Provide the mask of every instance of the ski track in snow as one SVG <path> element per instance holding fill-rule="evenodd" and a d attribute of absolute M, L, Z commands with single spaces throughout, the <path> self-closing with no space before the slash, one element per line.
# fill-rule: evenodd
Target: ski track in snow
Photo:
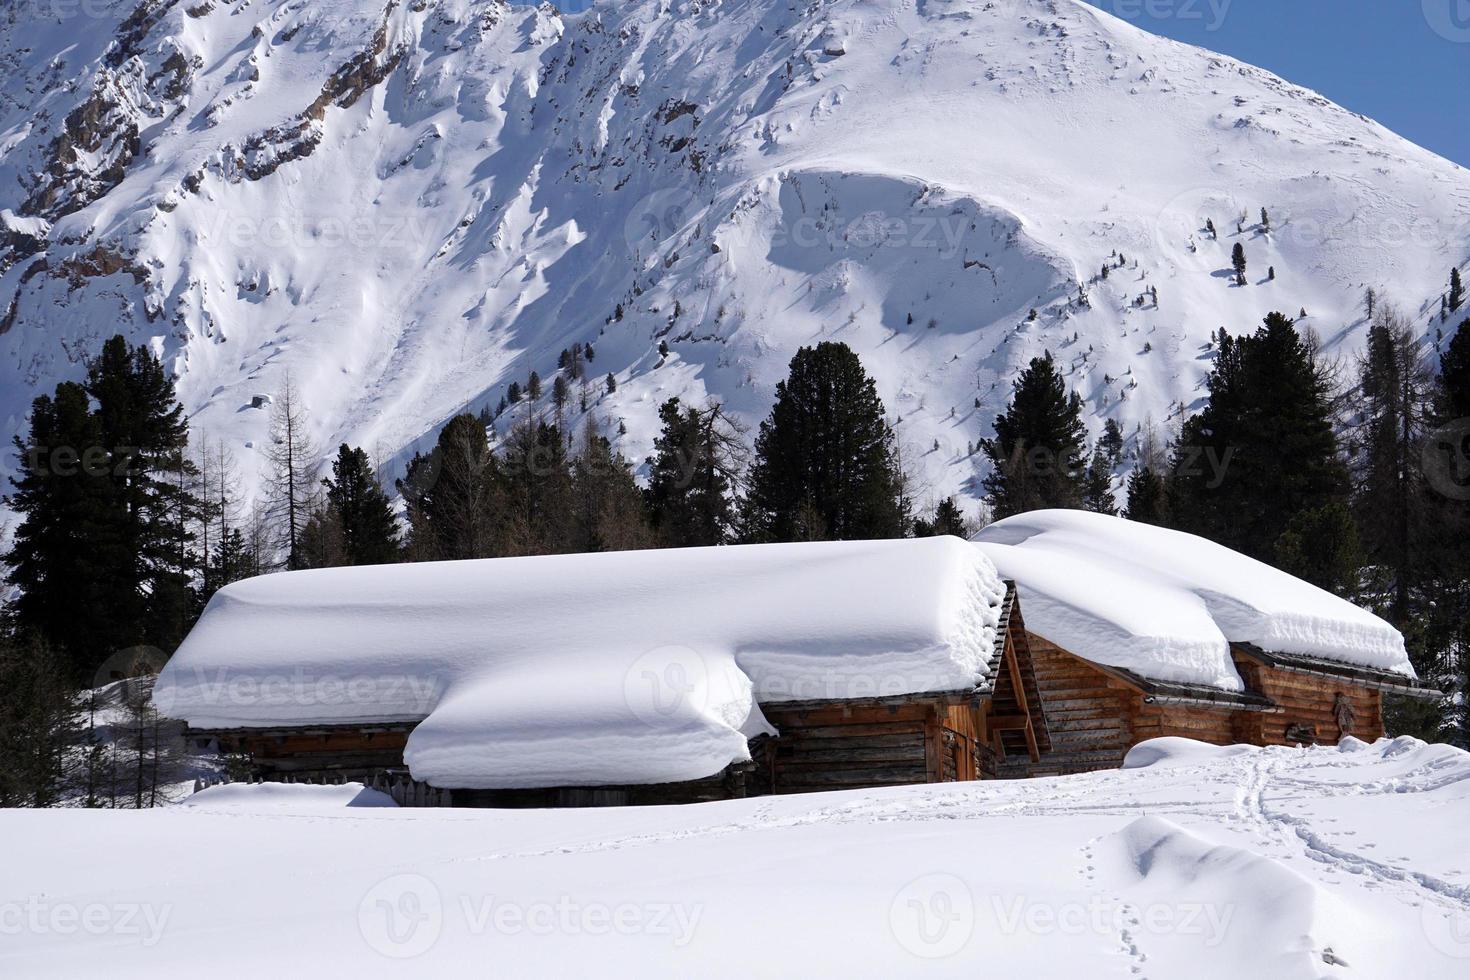
<path fill-rule="evenodd" d="M 155 948 L 139 951 L 114 937 L 7 936 L 0 948 L 0 974 L 74 976 L 106 965 L 118 975 L 159 975 L 212 963 L 211 973 L 247 976 L 289 965 L 290 972 L 395 976 L 421 969 L 482 970 L 490 955 L 505 976 L 589 969 L 602 975 L 768 976 L 841 972 L 851 976 L 942 975 L 1110 976 L 1135 980 L 1424 976 L 1455 980 L 1470 968 L 1470 945 L 1446 930 L 1470 922 L 1464 854 L 1470 754 L 1404 739 L 1351 750 L 1273 748 L 1240 753 L 1186 748 L 1142 768 L 1018 782 L 988 782 L 765 798 L 692 806 L 543 811 L 339 809 L 323 807 L 324 794 L 303 793 L 299 812 L 290 794 L 220 793 L 211 805 L 151 811 L 0 811 L 0 846 L 7 873 L 0 887 L 0 908 L 29 897 L 70 904 L 137 899 L 174 906 L 179 922 Z M 560 895 L 581 903 L 658 899 L 698 907 L 706 919 L 694 944 L 676 957 L 648 936 L 604 945 L 583 936 L 478 935 L 453 921 L 460 902 L 485 897 L 525 905 Z M 358 929 L 385 887 L 406 881 L 442 899 L 443 937 L 423 962 L 383 958 Z M 974 934 L 943 959 L 932 959 L 889 927 L 924 882 L 938 879 L 947 912 L 961 899 Z M 1101 909 L 1096 926 L 1074 933 L 1002 927 L 1011 904 Z M 1160 930 L 1152 919 L 1161 907 L 1231 909 L 1242 921 L 1202 947 L 1200 935 Z M 232 951 L 227 963 L 210 960 L 223 945 Z"/>

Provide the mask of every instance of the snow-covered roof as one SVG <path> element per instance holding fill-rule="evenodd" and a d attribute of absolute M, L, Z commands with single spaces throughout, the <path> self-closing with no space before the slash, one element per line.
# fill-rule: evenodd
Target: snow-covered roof
<path fill-rule="evenodd" d="M 442 786 L 473 788 L 666 782 L 703 777 L 748 757 L 747 736 L 768 730 L 757 703 L 877 697 L 970 689 L 987 684 L 1004 586 L 985 554 L 956 538 L 922 540 L 769 545 L 377 566 L 282 573 L 234 583 L 219 592 L 159 678 L 154 694 L 161 711 L 201 728 L 268 727 L 398 721 L 416 722 L 404 755 L 415 777 Z"/>
<path fill-rule="evenodd" d="M 1071 652 L 1096 663 L 1122 668 L 1150 679 L 1239 691 L 1245 686 L 1230 656 L 1230 643 L 1254 645 L 1268 651 L 1309 656 L 1414 678 L 1400 631 L 1372 613 L 1286 573 L 1195 535 L 1073 509 L 1025 513 L 993 524 L 979 532 L 974 539 L 1006 578 L 1016 581 L 1029 629 Z"/>

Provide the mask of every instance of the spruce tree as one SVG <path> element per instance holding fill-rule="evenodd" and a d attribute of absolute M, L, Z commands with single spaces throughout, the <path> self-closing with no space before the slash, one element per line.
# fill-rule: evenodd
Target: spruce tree
<path fill-rule="evenodd" d="M 1083 482 L 1083 504 L 1085 509 L 1095 513 L 1110 515 L 1116 515 L 1117 507 L 1112 488 L 1112 473 L 1106 454 L 1100 446 L 1094 453 L 1086 469 Z"/>
<path fill-rule="evenodd" d="M 1448 312 L 1452 314 L 1457 312 L 1465 302 L 1465 292 L 1460 272 L 1458 267 L 1454 267 L 1451 272 L 1450 279 L 1450 286 L 1447 301 Z"/>
<path fill-rule="evenodd" d="M 1447 424 L 1458 419 L 1470 419 L 1470 320 L 1466 320 L 1458 328 L 1441 356 L 1441 365 L 1437 417 L 1440 424 Z"/>
<path fill-rule="evenodd" d="M 1109 418 L 1105 421 L 1103 434 L 1100 440 L 1100 444 L 1110 467 L 1116 467 L 1121 463 L 1124 446 L 1124 438 L 1118 422 L 1114 418 Z"/>
<path fill-rule="evenodd" d="M 1393 725 L 1392 730 L 1426 738 L 1441 737 L 1463 748 L 1470 748 L 1470 554 L 1463 543 L 1470 539 L 1470 329 L 1463 322 L 1442 353 L 1429 434 L 1423 458 L 1429 477 L 1426 523 L 1430 530 L 1418 557 L 1425 567 L 1421 614 L 1406 637 L 1415 666 L 1422 678 L 1441 682 L 1450 694 L 1442 704 L 1430 705 L 1385 697 L 1385 721 Z"/>
<path fill-rule="evenodd" d="M 909 522 L 895 443 L 874 384 L 855 353 L 844 344 L 830 341 L 800 349 L 791 361 L 789 377 L 777 385 L 775 403 L 759 429 L 744 521 L 747 540 L 782 541 L 821 538 L 836 540 L 891 538 L 905 535 Z"/>
<path fill-rule="evenodd" d="M 1426 536 L 1436 532 L 1424 522 L 1427 515 L 1422 455 L 1424 439 L 1432 412 L 1433 372 L 1407 319 L 1390 306 L 1381 305 L 1370 330 L 1359 373 L 1359 442 L 1363 448 L 1356 475 L 1355 513 L 1367 558 L 1379 577 L 1378 591 L 1391 597 L 1384 615 L 1403 630 L 1412 616 L 1419 575 L 1425 570 L 1419 555 Z"/>
<path fill-rule="evenodd" d="M 1345 598 L 1353 599 L 1357 596 L 1362 558 L 1356 524 L 1346 504 L 1335 500 L 1318 508 L 1293 514 L 1275 545 L 1274 564 L 1286 572 Z"/>
<path fill-rule="evenodd" d="M 1169 526 L 1170 522 L 1166 481 L 1150 466 L 1145 464 L 1138 467 L 1129 477 L 1127 487 L 1127 498 L 1124 516 L 1130 520 L 1160 526 Z"/>
<path fill-rule="evenodd" d="M 651 524 L 664 547 L 712 546 L 729 542 L 735 522 L 733 491 L 744 455 L 740 432 L 716 402 L 704 408 L 683 407 L 677 398 L 671 398 L 660 407 L 661 430 L 654 444 L 654 454 L 648 458 L 648 485 L 644 495 Z"/>
<path fill-rule="evenodd" d="M 565 440 L 557 426 L 539 421 L 527 421 L 516 426 L 506 439 L 501 463 L 503 474 L 503 516 L 501 554 L 512 556 L 565 553 L 573 550 L 572 503 L 572 475 Z"/>
<path fill-rule="evenodd" d="M 1013 384 L 1012 398 L 1004 413 L 995 420 L 995 437 L 980 443 L 994 468 L 983 484 L 992 510 L 997 519 L 1036 509 L 1081 507 L 1083 503 L 1086 449 L 1084 428 L 1081 419 L 1082 400 L 1075 392 L 1069 393 L 1049 351 L 1033 360 Z"/>
<path fill-rule="evenodd" d="M 58 385 L 53 396 L 41 396 L 33 402 L 26 439 L 14 438 L 17 460 L 8 505 L 21 516 L 11 549 L 5 557 L 10 583 L 19 589 L 13 605 L 18 628 L 59 650 L 68 663 L 70 678 L 78 683 L 88 679 L 119 637 L 138 635 L 131 621 L 138 616 L 134 601 L 119 602 L 110 574 L 125 560 L 129 543 L 121 534 L 127 512 L 108 469 L 109 457 L 102 449 L 99 425 L 84 387 L 70 382 Z"/>
<path fill-rule="evenodd" d="M 76 707 L 75 688 L 67 679 L 67 664 L 49 645 L 33 637 L 22 639 L 0 625 L 0 731 L 0 807 L 44 807 L 56 805 L 62 797 L 74 772 L 72 750 L 81 737 Z"/>
<path fill-rule="evenodd" d="M 1203 411 L 1185 422 L 1172 464 L 1171 496 L 1175 524 L 1269 563 L 1276 557 L 1276 543 L 1294 515 L 1346 500 L 1347 480 L 1332 421 L 1330 378 L 1288 317 L 1274 312 L 1254 335 L 1235 339 L 1222 331 L 1219 354 L 1207 384 L 1209 396 Z"/>
<path fill-rule="evenodd" d="M 952 536 L 968 540 L 975 530 L 973 526 L 964 516 L 952 497 L 947 497 L 941 500 L 930 517 L 916 519 L 914 523 L 914 537 Z"/>
<path fill-rule="evenodd" d="M 1243 244 L 1238 241 L 1234 246 L 1232 253 L 1232 264 L 1235 274 L 1236 283 L 1241 286 L 1245 286 L 1247 282 L 1246 278 L 1247 262 Z"/>
<path fill-rule="evenodd" d="M 492 557 L 499 553 L 498 523 L 502 475 L 497 461 L 489 447 L 485 428 L 471 415 L 463 414 L 452 417 L 440 432 L 435 446 L 429 454 L 416 454 L 407 467 L 406 476 L 396 483 L 406 505 L 410 525 L 409 554 L 410 560 L 442 560 Z"/>
<path fill-rule="evenodd" d="M 127 609 L 119 618 L 132 629 L 114 638 L 114 649 L 147 643 L 171 651 L 181 640 L 192 619 L 194 600 L 190 587 L 194 571 L 191 527 L 195 522 L 199 506 L 193 481 L 198 470 L 187 456 L 188 425 L 175 393 L 174 382 L 148 346 L 129 347 L 122 336 L 113 336 L 88 366 L 86 389 L 95 403 L 101 446 L 107 457 L 107 470 L 122 511 L 121 523 L 107 540 L 122 545 L 126 552 L 111 554 L 107 574 L 118 610 Z"/>
<path fill-rule="evenodd" d="M 572 462 L 572 537 L 569 550 L 580 553 L 635 550 L 654 546 L 655 537 L 645 518 L 641 491 L 633 477 L 631 464 L 615 449 L 590 417 L 585 424 L 581 450 Z"/>
<path fill-rule="evenodd" d="M 398 530 L 391 503 L 379 484 L 368 457 L 363 450 L 342 444 L 332 465 L 332 476 L 323 480 L 327 503 L 335 514 L 341 533 L 343 553 L 347 564 L 364 565 L 390 563 L 397 560 L 399 551 Z"/>

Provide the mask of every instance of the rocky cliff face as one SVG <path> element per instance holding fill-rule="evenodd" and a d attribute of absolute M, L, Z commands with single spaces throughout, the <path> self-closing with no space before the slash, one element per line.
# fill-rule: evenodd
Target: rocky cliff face
<path fill-rule="evenodd" d="M 1016 367 L 1048 348 L 1062 361 L 1094 417 L 1163 424 L 1199 397 L 1213 329 L 1248 330 L 1272 309 L 1305 310 L 1330 353 L 1355 352 L 1365 329 L 1360 296 L 1370 285 L 1407 308 L 1430 339 L 1447 266 L 1470 258 L 1470 173 L 1268 72 L 1144 34 L 1073 0 L 688 0 L 601 4 L 577 16 L 485 0 L 93 0 L 79 5 L 20 4 L 0 19 L 0 425 L 17 432 L 33 395 L 82 372 L 82 359 L 114 331 L 154 344 L 176 370 L 195 428 L 232 443 L 251 476 L 266 417 L 247 406 L 290 373 L 307 394 L 319 442 L 349 441 L 398 460 L 457 410 L 495 404 L 511 379 L 554 372 L 558 351 L 576 341 L 594 344 L 593 377 L 570 412 L 626 421 L 625 453 L 646 453 L 663 398 L 716 396 L 753 421 L 762 414 L 794 348 L 825 338 L 846 340 L 864 356 L 929 493 L 972 492 L 979 460 L 967 452 L 1002 405 Z M 1247 248 L 1250 286 L 1232 287 L 1227 271 L 1235 242 Z"/>

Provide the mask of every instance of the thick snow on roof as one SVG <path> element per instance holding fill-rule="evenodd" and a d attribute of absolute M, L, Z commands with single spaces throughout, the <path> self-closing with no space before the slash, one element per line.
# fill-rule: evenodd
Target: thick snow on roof
<path fill-rule="evenodd" d="M 387 721 L 417 722 L 404 755 L 415 776 L 436 785 L 473 788 L 666 782 L 707 776 L 748 757 L 747 736 L 768 730 L 757 702 L 869 697 L 971 688 L 985 681 L 1005 586 L 982 551 L 955 538 L 925 540 L 771 545 L 395 565 L 283 573 L 239 582 L 221 590 L 158 680 L 154 696 L 161 710 L 203 729 Z"/>
<path fill-rule="evenodd" d="M 1074 653 L 1098 663 L 1125 668 L 1152 679 L 1239 690 L 1244 686 L 1230 658 L 1229 643 L 1249 643 L 1274 652 L 1309 655 L 1414 676 L 1400 632 L 1377 616 L 1308 583 L 1200 537 L 1118 518 L 1078 511 L 1056 510 L 1021 514 L 986 527 L 974 538 L 1006 578 L 1016 580 L 1028 628 Z"/>

